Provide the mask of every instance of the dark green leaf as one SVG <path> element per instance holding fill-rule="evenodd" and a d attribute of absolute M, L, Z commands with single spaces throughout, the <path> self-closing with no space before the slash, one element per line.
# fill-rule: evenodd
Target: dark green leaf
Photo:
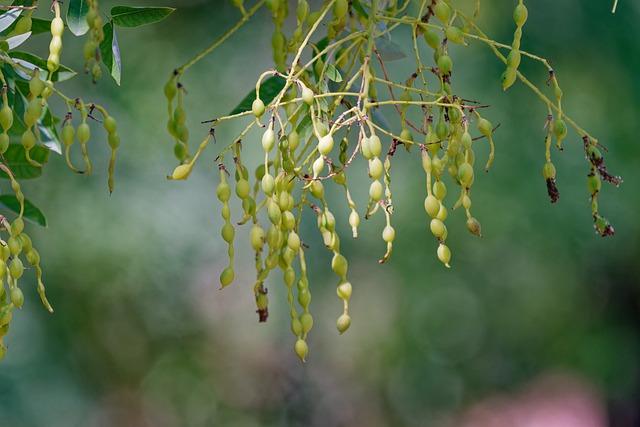
<path fill-rule="evenodd" d="M 165 7 L 139 7 L 118 6 L 111 8 L 111 14 L 114 25 L 131 28 L 149 24 L 161 21 L 175 11 L 175 8 Z"/>
<path fill-rule="evenodd" d="M 328 63 L 327 68 L 325 74 L 331 80 L 337 83 L 339 83 L 343 81 L 341 74 L 339 72 L 334 65 Z"/>
<path fill-rule="evenodd" d="M 45 227 L 47 226 L 47 221 L 45 216 L 41 210 L 30 201 L 26 198 L 24 201 L 24 211 L 23 216 L 24 218 L 42 226 Z M 10 210 L 18 214 L 19 214 L 20 210 L 20 205 L 17 199 L 14 195 L 6 194 L 8 195 L 0 195 L 0 203 Z"/>
<path fill-rule="evenodd" d="M 104 36 L 105 36 L 103 41 L 100 45 L 100 49 L 103 63 L 107 68 L 111 75 L 118 85 L 120 85 L 121 79 L 121 60 L 120 51 L 114 27 L 111 23 L 106 23 L 103 28 Z"/>
<path fill-rule="evenodd" d="M 12 172 L 16 179 L 33 179 L 42 175 L 42 168 L 33 166 L 26 159 L 24 148 L 19 144 L 10 144 L 3 156 L 6 164 Z M 37 145 L 30 151 L 30 157 L 38 163 L 43 164 L 48 161 L 50 150 L 42 145 Z M 5 172 L 0 171 L 0 178 L 8 179 L 8 177 Z"/>
<path fill-rule="evenodd" d="M 41 75 L 48 75 L 47 65 L 47 61 L 28 52 L 17 51 L 13 51 L 8 54 L 22 65 L 32 69 L 37 67 L 42 71 Z M 64 81 L 74 77 L 77 73 L 71 69 L 61 64 L 58 70 L 52 75 L 52 81 Z M 25 76 L 22 77 L 28 79 L 31 77 Z"/>
<path fill-rule="evenodd" d="M 74 35 L 79 36 L 85 34 L 89 30 L 89 26 L 86 20 L 86 15 L 89 10 L 89 6 L 87 0 L 69 0 L 69 4 L 66 17 L 68 28 Z"/>
<path fill-rule="evenodd" d="M 284 87 L 285 83 L 285 79 L 279 76 L 273 76 L 261 83 L 260 90 L 260 97 L 266 106 L 277 96 Z M 256 99 L 256 93 L 255 89 L 250 92 L 230 114 L 237 114 L 252 110 L 253 101 Z"/>
<path fill-rule="evenodd" d="M 355 11 L 362 17 L 366 19 L 368 19 L 368 15 L 364 8 L 359 0 L 352 0 L 352 6 Z"/>
<path fill-rule="evenodd" d="M 36 35 L 44 33 L 50 33 L 51 20 L 43 19 L 32 17 L 31 35 Z M 17 20 L 16 22 L 12 23 L 10 27 L 1 32 L 0 33 L 4 36 L 8 36 L 14 29 L 16 25 Z"/>
<path fill-rule="evenodd" d="M 396 61 L 403 59 L 407 56 L 399 45 L 385 38 L 382 38 L 377 41 L 376 45 L 382 59 L 386 62 Z"/>
<path fill-rule="evenodd" d="M 45 33 L 49 33 L 50 31 L 51 24 L 51 20 L 36 18 L 32 18 L 32 26 L 31 31 L 32 35 L 35 35 Z"/>
<path fill-rule="evenodd" d="M 298 134 L 301 142 L 306 142 L 313 132 L 313 124 L 311 119 L 311 115 L 306 114 L 297 126 L 296 131 Z"/>

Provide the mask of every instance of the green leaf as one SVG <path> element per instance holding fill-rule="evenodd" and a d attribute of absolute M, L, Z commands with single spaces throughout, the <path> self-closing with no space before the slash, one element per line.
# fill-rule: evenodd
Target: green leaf
<path fill-rule="evenodd" d="M 25 198 L 24 203 L 24 211 L 23 216 L 24 218 L 42 226 L 45 227 L 47 226 L 47 221 L 45 216 L 42 211 L 29 200 Z M 18 214 L 19 214 L 20 210 L 20 205 L 17 199 L 14 195 L 0 195 L 0 203 L 10 210 Z"/>
<path fill-rule="evenodd" d="M 277 96 L 284 87 L 286 80 L 279 76 L 273 76 L 261 83 L 260 90 L 260 97 L 266 106 Z M 246 112 L 252 110 L 252 106 L 253 102 L 256 98 L 256 92 L 254 88 L 240 103 L 230 114 L 232 115 Z"/>
<path fill-rule="evenodd" d="M 301 142 L 306 142 L 311 136 L 313 132 L 313 125 L 311 117 L 309 114 L 305 115 L 296 128 L 296 131 L 298 134 Z"/>
<path fill-rule="evenodd" d="M 166 7 L 140 7 L 116 6 L 111 9 L 111 14 L 114 25 L 131 28 L 158 22 L 164 19 L 176 10 L 174 8 Z"/>
<path fill-rule="evenodd" d="M 19 51 L 12 51 L 8 54 L 17 62 L 30 69 L 34 69 L 36 67 L 40 69 L 42 73 L 41 75 L 48 75 L 47 62 L 46 60 L 30 53 Z M 51 81 L 64 81 L 74 77 L 77 73 L 68 67 L 61 64 L 59 68 L 52 76 Z M 30 79 L 30 76 L 22 76 L 23 78 Z"/>
<path fill-rule="evenodd" d="M 17 19 L 20 15 L 23 9 L 17 8 L 13 8 L 4 13 L 0 15 L 0 32 L 10 27 Z"/>
<path fill-rule="evenodd" d="M 106 67 L 117 84 L 120 85 L 121 81 L 121 56 L 119 47 L 116 36 L 115 29 L 111 23 L 108 23 L 103 26 L 104 40 L 100 45 L 100 49 L 103 63 Z"/>
<path fill-rule="evenodd" d="M 7 150 L 4 154 L 5 163 L 9 168 L 16 179 L 32 179 L 40 177 L 42 174 L 42 168 L 33 166 L 27 161 L 24 148 L 19 144 L 10 144 Z M 42 145 L 37 145 L 30 151 L 30 157 L 37 162 L 41 164 L 45 164 L 48 161 L 50 150 Z M 8 176 L 2 171 L 0 171 L 0 178 L 8 179 Z"/>
<path fill-rule="evenodd" d="M 33 17 L 32 20 L 32 24 L 31 31 L 32 35 L 36 35 L 50 32 L 51 24 L 51 20 L 37 18 Z"/>
<path fill-rule="evenodd" d="M 86 20 L 86 15 L 89 10 L 89 6 L 87 0 L 69 0 L 69 4 L 66 19 L 68 28 L 74 35 L 79 36 L 83 35 L 88 32 L 89 26 Z"/>
<path fill-rule="evenodd" d="M 362 17 L 366 19 L 368 19 L 368 15 L 364 8 L 360 2 L 359 0 L 352 0 L 352 6 L 355 11 Z"/>
<path fill-rule="evenodd" d="M 339 83 L 343 81 L 343 79 L 341 75 L 334 65 L 328 63 L 327 68 L 325 74 L 331 80 L 337 83 Z"/>

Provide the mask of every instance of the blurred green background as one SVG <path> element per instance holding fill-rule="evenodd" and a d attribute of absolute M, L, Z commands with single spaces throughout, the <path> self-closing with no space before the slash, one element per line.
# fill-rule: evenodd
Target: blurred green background
<path fill-rule="evenodd" d="M 63 85 L 63 91 L 105 103 L 119 122 L 123 141 L 114 195 L 106 190 L 106 143 L 90 147 L 100 166 L 94 177 L 74 177 L 55 156 L 40 181 L 25 182 L 25 193 L 48 214 L 49 229 L 31 229 L 42 256 L 48 293 L 57 312 L 50 316 L 40 306 L 34 287 L 26 290 L 25 308 L 14 316 L 7 357 L 0 367 L 0 426 L 18 426 L 514 426 L 587 427 L 640 425 L 640 257 L 639 180 L 640 47 L 639 2 L 622 0 L 614 17 L 607 1 L 539 0 L 532 3 L 522 47 L 552 59 L 565 93 L 565 110 L 609 147 L 608 168 L 626 179 L 621 189 L 605 188 L 600 205 L 617 230 L 615 238 L 603 239 L 593 233 L 585 185 L 586 167 L 579 137 L 572 133 L 563 153 L 554 151 L 562 200 L 552 207 L 540 171 L 544 161 L 543 128 L 546 110 L 521 83 L 502 95 L 499 80 L 502 69 L 486 46 L 453 47 L 459 93 L 492 105 L 486 116 L 501 126 L 496 136 L 497 156 L 493 171 L 476 179 L 473 214 L 484 224 L 482 240 L 467 234 L 462 213 L 456 212 L 448 220 L 454 259 L 451 271 L 438 263 L 423 209 L 424 185 L 419 161 L 401 151 L 395 158 L 394 175 L 396 244 L 391 262 L 381 267 L 376 261 L 383 252 L 380 217 L 364 224 L 359 241 L 343 238 L 344 251 L 351 260 L 350 278 L 354 286 L 351 330 L 341 338 L 334 329 L 340 310 L 328 254 L 318 238 L 310 215 L 307 228 L 315 325 L 311 335 L 308 364 L 299 363 L 292 350 L 284 289 L 279 276 L 269 279 L 271 319 L 258 325 L 252 296 L 253 262 L 246 239 L 238 238 L 237 284 L 220 293 L 216 278 L 226 262 L 226 250 L 219 235 L 221 222 L 214 190 L 218 179 L 213 160 L 217 151 L 237 134 L 240 122 L 219 127 L 216 147 L 211 147 L 188 183 L 165 181 L 174 166 L 172 146 L 165 132 L 166 110 L 162 87 L 170 72 L 237 20 L 238 11 L 225 1 L 185 0 L 164 3 L 179 10 L 161 24 L 118 33 L 124 64 L 121 88 L 105 77 L 96 87 L 84 76 Z M 193 68 L 184 79 L 192 141 L 207 131 L 198 122 L 228 113 L 250 89 L 261 72 L 271 66 L 271 21 L 264 11 L 217 52 Z M 510 42 L 512 1 L 483 1 L 482 25 L 494 39 Z M 81 70 L 81 41 L 66 35 L 62 61 Z M 341 233 L 349 234 L 341 192 L 331 190 Z M 367 178 L 363 167 L 350 174 L 362 205 Z M 522 70 L 540 85 L 547 75 L 537 64 L 525 63 Z M 411 60 L 389 64 L 402 81 L 413 69 Z M 399 31 L 393 41 L 410 51 L 407 34 Z M 32 44 L 45 57 L 48 40 Z M 259 142 L 255 135 L 245 141 L 246 152 Z M 116 3 L 103 0 L 104 11 Z"/>

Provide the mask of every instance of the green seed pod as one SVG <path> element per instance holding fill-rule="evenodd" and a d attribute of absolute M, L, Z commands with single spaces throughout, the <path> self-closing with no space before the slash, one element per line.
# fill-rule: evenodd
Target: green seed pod
<path fill-rule="evenodd" d="M 368 147 L 372 157 L 379 157 L 381 154 L 382 150 L 382 146 L 380 138 L 376 135 L 374 134 L 369 138 L 368 143 Z"/>
<path fill-rule="evenodd" d="M 7 105 L 4 105 L 0 111 L 0 125 L 2 126 L 3 130 L 7 131 L 12 127 L 13 121 L 13 112 L 11 108 Z"/>
<path fill-rule="evenodd" d="M 108 143 L 110 147 L 112 150 L 116 150 L 120 145 L 120 138 L 118 134 L 116 133 L 109 133 L 108 136 Z"/>
<path fill-rule="evenodd" d="M 449 26 L 446 30 L 446 38 L 450 41 L 457 44 L 465 44 L 464 35 L 463 31 L 459 28 L 455 26 Z"/>
<path fill-rule="evenodd" d="M 344 282 L 340 283 L 337 288 L 337 294 L 339 298 L 345 301 L 349 301 L 351 297 L 352 293 L 352 286 L 350 282 Z"/>
<path fill-rule="evenodd" d="M 69 120 L 62 128 L 61 137 L 63 144 L 68 147 L 72 145 L 74 141 L 75 133 L 73 126 Z"/>
<path fill-rule="evenodd" d="M 444 244 L 440 244 L 438 248 L 437 253 L 439 260 L 448 268 L 450 268 L 451 252 L 449 248 Z"/>
<path fill-rule="evenodd" d="M 521 54 L 519 50 L 511 50 L 507 57 L 507 67 L 514 68 L 512 69 L 517 69 L 519 66 L 521 62 Z"/>
<path fill-rule="evenodd" d="M 91 134 L 90 127 L 85 121 L 78 126 L 77 132 L 77 136 L 78 140 L 81 144 L 85 144 L 89 141 Z"/>
<path fill-rule="evenodd" d="M 26 253 L 30 252 L 33 248 L 33 246 L 32 242 L 30 238 L 27 234 L 23 233 L 22 233 L 17 236 L 20 238 L 22 245 L 22 251 Z M 0 274 L 0 278 L 4 275 Z"/>
<path fill-rule="evenodd" d="M 301 307 L 305 309 L 307 309 L 310 304 L 311 300 L 311 295 L 307 288 L 304 288 L 300 289 L 300 285 L 301 281 L 299 281 L 298 284 L 299 291 L 298 296 L 298 301 Z"/>
<path fill-rule="evenodd" d="M 371 199 L 375 202 L 380 201 L 383 195 L 383 187 L 379 180 L 376 180 L 371 183 L 369 191 L 369 195 Z"/>
<path fill-rule="evenodd" d="M 305 334 L 309 332 L 312 329 L 313 325 L 313 318 L 311 314 L 309 313 L 304 313 L 300 316 L 300 320 L 302 328 L 302 332 Z"/>
<path fill-rule="evenodd" d="M 384 171 L 382 162 L 381 161 L 378 157 L 376 157 L 369 161 L 369 174 L 372 179 L 376 180 L 382 177 Z"/>
<path fill-rule="evenodd" d="M 250 232 L 250 240 L 252 248 L 256 251 L 260 251 L 264 245 L 265 233 L 261 226 L 257 224 L 254 224 Z"/>
<path fill-rule="evenodd" d="M 521 3 L 516 6 L 513 16 L 514 22 L 515 22 L 517 27 L 522 27 L 526 23 L 528 16 L 528 11 L 526 7 L 523 3 Z"/>
<path fill-rule="evenodd" d="M 178 91 L 176 78 L 173 74 L 170 79 L 167 82 L 164 87 L 164 92 L 165 96 L 169 102 L 172 102 L 175 97 Z M 89 42 L 87 42 L 88 46 Z M 94 50 L 95 52 L 95 47 Z"/>
<path fill-rule="evenodd" d="M 319 181 L 313 181 L 310 188 L 311 194 L 316 198 L 320 200 L 324 198 L 324 188 L 323 184 Z"/>
<path fill-rule="evenodd" d="M 471 135 L 466 131 L 465 131 L 461 138 L 462 143 L 465 150 L 467 150 L 471 149 L 473 142 Z"/>
<path fill-rule="evenodd" d="M 12 236 L 17 236 L 21 234 L 24 229 L 25 224 L 22 218 L 23 217 L 19 217 L 14 220 L 10 227 L 10 232 Z"/>
<path fill-rule="evenodd" d="M 546 162 L 543 168 L 543 176 L 545 180 L 554 179 L 556 178 L 556 169 L 552 162 Z"/>
<path fill-rule="evenodd" d="M 223 288 L 230 285 L 233 282 L 235 275 L 234 271 L 232 267 L 228 267 L 223 270 L 223 271 L 220 276 L 220 281 L 222 289 Z"/>
<path fill-rule="evenodd" d="M 332 260 L 331 267 L 335 274 L 342 278 L 346 277 L 348 269 L 348 263 L 346 259 L 342 254 L 336 253 Z"/>
<path fill-rule="evenodd" d="M 40 260 L 40 256 L 38 252 L 34 247 L 31 251 L 27 252 L 26 253 L 26 258 L 29 264 L 34 266 L 39 264 Z"/>
<path fill-rule="evenodd" d="M 24 301 L 24 296 L 22 292 L 19 287 L 15 287 L 11 289 L 10 296 L 11 301 L 14 306 L 19 309 L 23 307 Z"/>
<path fill-rule="evenodd" d="M 24 267 L 22 262 L 19 257 L 15 256 L 12 260 L 9 265 L 9 272 L 12 278 L 16 280 L 20 279 L 22 276 L 24 272 Z"/>
<path fill-rule="evenodd" d="M 272 175 L 271 175 L 267 173 L 262 178 L 261 183 L 262 191 L 267 195 L 272 195 L 275 188 L 275 181 Z"/>
<path fill-rule="evenodd" d="M 227 223 L 223 225 L 222 229 L 221 234 L 225 242 L 229 243 L 233 241 L 235 235 L 235 231 L 232 225 L 228 223 Z"/>
<path fill-rule="evenodd" d="M 112 117 L 111 116 L 107 116 L 104 120 L 103 125 L 106 131 L 110 134 L 115 133 L 117 129 L 117 124 L 116 120 Z"/>
<path fill-rule="evenodd" d="M 282 224 L 286 230 L 290 231 L 294 229 L 296 224 L 296 220 L 294 215 L 293 214 L 290 210 L 287 210 L 287 211 L 283 213 Z"/>
<path fill-rule="evenodd" d="M 442 221 L 436 218 L 434 218 L 433 220 L 432 218 L 430 225 L 430 229 L 432 233 L 436 238 L 441 239 L 442 239 L 445 234 L 447 231 L 446 227 Z"/>
<path fill-rule="evenodd" d="M 474 172 L 473 168 L 470 164 L 465 162 L 458 167 L 458 171 L 457 178 L 461 185 L 465 188 L 470 188 L 474 180 Z"/>
<path fill-rule="evenodd" d="M 350 326 L 351 322 L 351 317 L 347 314 L 343 314 L 338 318 L 337 323 L 337 328 L 340 334 L 342 334 L 347 331 Z"/>
<path fill-rule="evenodd" d="M 439 57 L 437 63 L 439 69 L 442 75 L 447 75 L 451 74 L 453 66 L 453 62 L 449 56 L 445 54 Z"/>
<path fill-rule="evenodd" d="M 425 210 L 430 217 L 435 218 L 438 214 L 440 207 L 441 203 L 440 202 L 437 198 L 432 195 L 428 195 L 425 200 L 424 207 L 425 205 Z"/>
<path fill-rule="evenodd" d="M 308 0 L 299 0 L 298 3 L 296 12 L 296 16 L 299 23 L 304 23 L 309 13 L 309 5 L 307 1 Z"/>
<path fill-rule="evenodd" d="M 273 200 L 269 203 L 268 208 L 268 216 L 270 221 L 275 225 L 279 225 L 281 222 L 282 216 L 281 211 L 277 203 L 276 204 Z"/>
<path fill-rule="evenodd" d="M 469 217 L 467 220 L 466 224 L 467 228 L 471 234 L 481 237 L 482 236 L 481 229 L 481 225 L 477 219 L 473 217 Z"/>
<path fill-rule="evenodd" d="M 444 24 L 448 24 L 451 17 L 451 9 L 449 5 L 443 0 L 439 0 L 434 8 L 434 13 L 437 18 Z"/>
<path fill-rule="evenodd" d="M 329 134 L 326 135 L 320 138 L 318 145 L 318 150 L 321 154 L 325 156 L 329 154 L 332 150 L 334 146 L 334 141 L 333 137 Z"/>
<path fill-rule="evenodd" d="M 0 245 L 0 260 L 6 262 L 9 258 L 11 256 L 11 252 L 7 244 L 3 242 Z M 1 274 L 0 277 L 2 276 Z"/>
<path fill-rule="evenodd" d="M 369 160 L 374 157 L 373 156 L 370 149 L 370 143 L 369 138 L 364 138 L 362 139 L 361 148 L 362 154 L 365 159 Z"/>
<path fill-rule="evenodd" d="M 244 179 L 240 179 L 236 184 L 235 191 L 236 191 L 236 195 L 241 199 L 245 199 L 249 197 L 250 191 L 250 185 L 248 181 Z"/>
<path fill-rule="evenodd" d="M 433 186 L 433 195 L 439 200 L 443 200 L 446 196 L 447 192 L 446 185 L 441 181 L 436 181 Z"/>
<path fill-rule="evenodd" d="M 341 21 L 346 17 L 349 7 L 349 1 L 347 0 L 337 0 L 334 4 L 333 10 L 333 14 L 337 23 Z"/>
<path fill-rule="evenodd" d="M 312 90 L 305 86 L 303 86 L 301 94 L 302 99 L 304 103 L 308 105 L 312 105 L 314 101 L 315 94 Z"/>
<path fill-rule="evenodd" d="M 269 127 L 265 132 L 263 135 L 262 140 L 262 144 L 264 151 L 268 153 L 269 152 L 273 149 L 274 145 L 275 145 L 276 139 L 275 133 L 272 127 Z"/>
<path fill-rule="evenodd" d="M 507 68 L 504 72 L 501 78 L 502 83 L 502 87 L 505 91 L 508 89 L 516 82 L 517 78 L 517 71 L 515 68 L 511 67 L 507 67 Z"/>
<path fill-rule="evenodd" d="M 287 243 L 288 247 L 293 251 L 297 253 L 297 252 L 300 248 L 301 244 L 300 238 L 297 233 L 296 234 L 293 230 L 292 232 L 290 232 L 288 236 Z"/>
<path fill-rule="evenodd" d="M 258 98 L 253 101 L 252 107 L 252 111 L 255 117 L 260 118 L 262 117 L 265 111 L 265 106 L 262 100 Z"/>
<path fill-rule="evenodd" d="M 565 121 L 561 119 L 557 119 L 554 123 L 554 134 L 558 140 L 559 141 L 561 141 L 565 139 L 567 135 L 568 131 L 567 125 L 566 125 Z"/>
<path fill-rule="evenodd" d="M 486 137 L 491 137 L 493 133 L 493 126 L 489 120 L 482 118 L 480 118 L 477 123 L 477 127 L 481 134 Z"/>
<path fill-rule="evenodd" d="M 601 189 L 602 184 L 601 181 L 600 177 L 597 175 L 589 175 L 587 179 L 587 187 L 590 194 L 594 195 L 598 193 Z"/>
<path fill-rule="evenodd" d="M 61 17 L 55 17 L 51 22 L 51 33 L 54 37 L 59 36 L 57 37 L 61 37 L 64 31 L 64 23 Z"/>
<path fill-rule="evenodd" d="M 434 30 L 430 28 L 426 27 L 423 32 L 423 36 L 426 43 L 433 49 L 438 49 L 440 46 L 440 38 L 437 32 Z"/>
<path fill-rule="evenodd" d="M 436 218 L 443 222 L 447 219 L 448 215 L 448 212 L 446 207 L 442 204 L 441 205 Z"/>
<path fill-rule="evenodd" d="M 35 97 L 39 97 L 45 89 L 45 85 L 43 81 L 41 80 L 39 76 L 39 72 L 35 72 L 33 76 L 29 82 L 30 93 Z"/>
<path fill-rule="evenodd" d="M 216 194 L 218 199 L 222 202 L 224 203 L 229 201 L 230 197 L 230 191 L 231 191 L 229 186 L 226 182 L 222 181 L 218 186 L 216 190 Z"/>
<path fill-rule="evenodd" d="M 192 171 L 193 166 L 190 162 L 189 164 L 185 164 L 177 166 L 174 170 L 171 176 L 172 181 L 173 180 L 186 180 L 189 176 Z"/>
<path fill-rule="evenodd" d="M 394 228 L 392 226 L 388 225 L 383 229 L 382 236 L 383 239 L 386 243 L 390 243 L 394 241 L 396 233 Z"/>
<path fill-rule="evenodd" d="M 299 137 L 298 133 L 294 130 L 292 130 L 287 137 L 289 145 L 289 151 L 294 152 L 299 145 L 300 140 Z"/>
<path fill-rule="evenodd" d="M 300 339 L 298 339 L 295 344 L 294 348 L 295 352 L 302 362 L 305 362 L 308 354 L 308 348 L 307 344 L 304 340 Z"/>
<path fill-rule="evenodd" d="M 7 245 L 12 256 L 16 256 L 22 252 L 22 243 L 21 239 L 16 236 L 12 235 L 13 236 L 10 236 L 7 242 Z"/>

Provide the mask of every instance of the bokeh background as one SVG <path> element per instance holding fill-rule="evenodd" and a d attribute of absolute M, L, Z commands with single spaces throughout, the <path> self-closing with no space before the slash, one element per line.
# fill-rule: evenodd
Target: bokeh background
<path fill-rule="evenodd" d="M 74 177 L 55 155 L 41 180 L 25 183 L 25 192 L 48 215 L 49 229 L 31 228 L 42 255 L 48 292 L 57 312 L 49 316 L 40 306 L 34 288 L 25 290 L 27 300 L 6 341 L 11 350 L 0 367 L 0 426 L 467 426 L 628 427 L 640 425 L 640 254 L 639 129 L 640 97 L 640 3 L 622 0 L 614 17 L 607 1 L 539 0 L 532 2 L 522 47 L 552 59 L 565 92 L 565 110 L 599 137 L 608 148 L 608 167 L 626 179 L 621 189 L 605 188 L 600 205 L 618 231 L 614 238 L 602 239 L 593 233 L 585 184 L 586 168 L 579 138 L 572 134 L 563 153 L 553 152 L 559 172 L 560 204 L 551 206 L 540 171 L 544 160 L 543 129 L 546 110 L 522 84 L 502 95 L 499 82 L 501 67 L 486 46 L 454 47 L 459 92 L 492 105 L 488 116 L 501 126 L 496 136 L 498 153 L 493 171 L 476 179 L 474 212 L 483 224 L 484 238 L 468 236 L 461 212 L 450 216 L 450 242 L 454 252 L 453 269 L 445 270 L 437 260 L 422 206 L 424 183 L 415 155 L 397 154 L 394 172 L 397 242 L 392 260 L 382 267 L 375 262 L 385 249 L 380 239 L 381 217 L 364 224 L 359 241 L 342 240 L 351 262 L 353 328 L 343 337 L 335 332 L 335 319 L 340 313 L 329 257 L 316 235 L 311 217 L 307 229 L 315 321 L 308 364 L 302 365 L 293 354 L 281 277 L 270 278 L 271 319 L 258 325 L 252 296 L 253 264 L 247 243 L 239 238 L 236 285 L 218 292 L 217 278 L 227 259 L 219 234 L 220 216 L 214 190 L 218 180 L 213 158 L 240 128 L 240 123 L 219 127 L 217 140 L 187 184 L 164 180 L 174 166 L 172 146 L 165 132 L 166 111 L 162 88 L 172 68 L 188 59 L 239 17 L 227 1 L 184 0 L 164 3 L 179 10 L 162 24 L 118 33 L 124 64 L 122 88 L 105 78 L 95 87 L 83 76 L 63 85 L 68 94 L 83 94 L 105 104 L 119 121 L 123 140 L 115 193 L 109 197 L 106 187 L 106 143 L 90 147 L 100 166 L 94 177 Z M 207 130 L 198 122 L 228 113 L 252 86 L 260 72 L 271 66 L 269 18 L 265 11 L 214 54 L 192 69 L 185 79 L 190 126 L 194 141 Z M 494 38 L 509 42 L 512 33 L 511 2 L 484 1 L 483 26 Z M 66 36 L 63 61 L 81 70 L 81 41 Z M 340 191 L 334 191 L 334 207 L 342 233 L 349 233 Z M 362 204 L 367 178 L 362 166 L 351 178 Z M 546 79 L 545 70 L 527 62 L 522 69 L 541 85 Z M 413 70 L 411 60 L 389 64 L 402 80 Z M 392 40 L 409 51 L 407 34 L 399 31 Z M 45 57 L 47 39 L 32 44 Z"/>

